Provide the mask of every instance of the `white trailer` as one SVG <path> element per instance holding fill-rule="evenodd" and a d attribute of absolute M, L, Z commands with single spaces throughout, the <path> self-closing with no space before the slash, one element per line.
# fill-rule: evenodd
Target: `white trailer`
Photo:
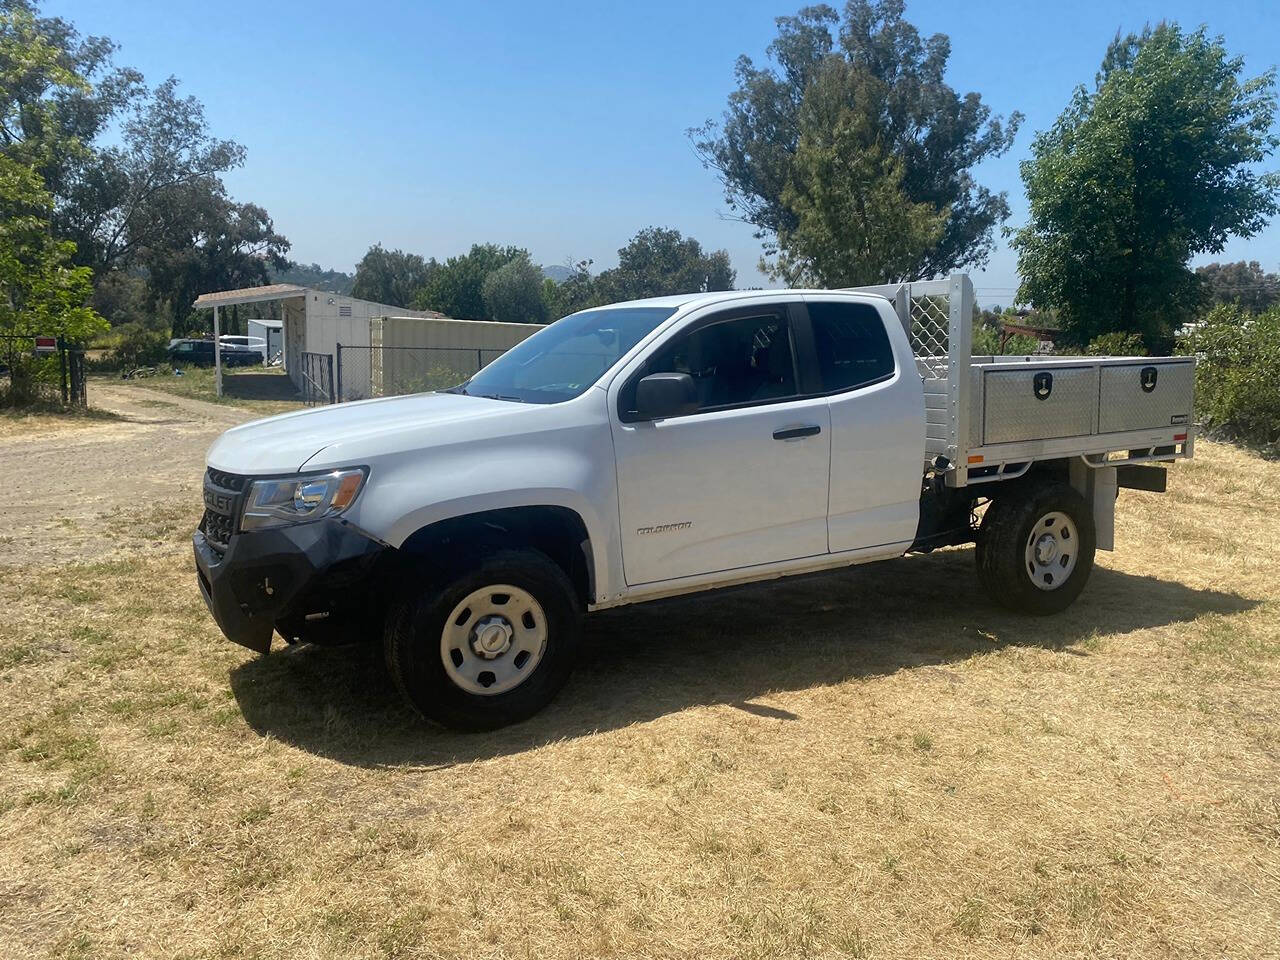
<path fill-rule="evenodd" d="M 264 355 L 264 363 L 278 365 L 282 363 L 283 355 L 283 324 L 282 320 L 262 319 L 250 319 L 245 323 L 248 337 L 260 339 L 265 344 Z"/>

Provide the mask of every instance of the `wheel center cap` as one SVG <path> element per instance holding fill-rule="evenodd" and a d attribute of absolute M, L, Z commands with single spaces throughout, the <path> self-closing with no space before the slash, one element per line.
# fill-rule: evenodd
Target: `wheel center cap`
<path fill-rule="evenodd" d="M 510 650 L 513 631 L 511 625 L 504 617 L 495 615 L 480 619 L 475 625 L 472 636 L 471 645 L 476 654 L 486 659 L 495 659 Z"/>
<path fill-rule="evenodd" d="M 1058 554 L 1058 546 L 1056 538 L 1049 534 L 1045 534 L 1038 540 L 1035 548 L 1036 558 L 1037 562 L 1042 565 L 1046 565 L 1052 562 Z"/>

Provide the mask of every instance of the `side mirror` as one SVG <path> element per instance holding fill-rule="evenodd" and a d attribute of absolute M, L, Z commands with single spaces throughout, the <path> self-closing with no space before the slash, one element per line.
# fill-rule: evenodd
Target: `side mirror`
<path fill-rule="evenodd" d="M 698 407 L 696 386 L 688 373 L 665 372 L 652 374 L 642 378 L 637 385 L 636 406 L 638 418 L 651 420 L 690 414 L 697 411 Z"/>

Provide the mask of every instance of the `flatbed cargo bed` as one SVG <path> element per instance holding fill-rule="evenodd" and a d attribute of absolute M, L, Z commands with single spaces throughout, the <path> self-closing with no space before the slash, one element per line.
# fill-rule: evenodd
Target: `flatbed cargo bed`
<path fill-rule="evenodd" d="M 967 275 L 956 274 L 946 280 L 909 283 L 858 289 L 890 298 L 907 331 L 924 385 L 927 459 L 933 468 L 944 472 L 951 487 L 1020 477 L 1037 460 L 1080 457 L 1086 465 L 1098 467 L 1190 457 L 1193 451 L 1194 357 L 1111 357 L 1047 355 L 971 356 L 974 291 Z"/>

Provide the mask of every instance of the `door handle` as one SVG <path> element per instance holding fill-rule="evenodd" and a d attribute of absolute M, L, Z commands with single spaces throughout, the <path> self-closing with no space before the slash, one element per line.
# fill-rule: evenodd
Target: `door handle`
<path fill-rule="evenodd" d="M 783 441 L 818 435 L 821 431 L 821 427 L 817 425 L 802 426 L 775 430 L 772 435 L 775 440 L 783 440 Z"/>

